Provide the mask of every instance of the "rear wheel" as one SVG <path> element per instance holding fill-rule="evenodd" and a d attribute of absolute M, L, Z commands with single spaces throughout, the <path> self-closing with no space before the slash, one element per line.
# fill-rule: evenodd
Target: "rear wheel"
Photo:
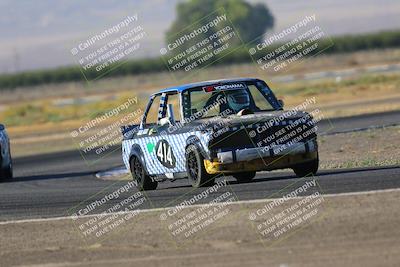
<path fill-rule="evenodd" d="M 319 160 L 317 157 L 317 159 L 301 164 L 300 164 L 292 169 L 298 177 L 304 177 L 307 175 L 316 175 L 319 165 Z"/>
<path fill-rule="evenodd" d="M 204 164 L 204 158 L 194 145 L 189 145 L 186 150 L 186 168 L 189 181 L 193 187 L 198 188 L 198 187 L 209 186 L 214 184 L 215 179 L 215 175 L 211 175 L 206 172 Z"/>
<path fill-rule="evenodd" d="M 241 183 L 242 182 L 248 182 L 252 180 L 255 177 L 256 173 L 255 171 L 249 171 L 251 172 L 246 172 L 236 173 L 232 175 L 237 181 Z"/>
<path fill-rule="evenodd" d="M 131 158 L 130 163 L 130 168 L 133 179 L 137 182 L 138 189 L 142 191 L 151 190 L 155 190 L 157 187 L 158 183 L 157 181 L 153 181 L 150 176 L 147 175 L 143 165 L 142 164 L 138 157 L 135 156 Z"/>

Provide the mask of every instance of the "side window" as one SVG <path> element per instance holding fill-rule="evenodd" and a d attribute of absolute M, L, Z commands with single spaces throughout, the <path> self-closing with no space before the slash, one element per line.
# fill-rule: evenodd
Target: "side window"
<path fill-rule="evenodd" d="M 172 94 L 168 95 L 168 100 L 166 104 L 166 105 L 171 104 L 173 105 L 173 111 L 175 119 L 176 122 L 181 121 L 180 103 L 179 98 L 179 94 Z M 167 115 L 166 113 L 165 116 Z"/>
<path fill-rule="evenodd" d="M 157 123 L 158 114 L 160 101 L 160 95 L 159 95 L 154 98 L 152 103 L 147 113 L 145 124 L 145 126 L 152 125 L 156 125 Z"/>

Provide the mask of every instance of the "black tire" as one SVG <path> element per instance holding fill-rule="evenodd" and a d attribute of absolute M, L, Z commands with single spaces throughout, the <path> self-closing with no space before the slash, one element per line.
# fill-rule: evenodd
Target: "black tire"
<path fill-rule="evenodd" d="M 13 177 L 13 172 L 12 165 L 10 162 L 10 165 L 6 168 L 5 168 L 3 172 L 4 176 L 5 179 L 8 180 L 12 179 Z"/>
<path fill-rule="evenodd" d="M 13 173 L 12 162 L 9 162 L 11 163 L 6 167 L 2 169 L 0 169 L 0 180 L 9 180 L 13 178 Z M 0 156 L 0 167 L 2 164 L 2 159 Z M 11 158 L 10 160 L 11 161 Z"/>
<path fill-rule="evenodd" d="M 189 181 L 193 187 L 197 188 L 207 186 L 213 185 L 215 181 L 215 175 L 211 175 L 206 172 L 204 164 L 204 158 L 194 145 L 189 145 L 186 150 L 186 168 Z"/>
<path fill-rule="evenodd" d="M 319 160 L 318 158 L 314 160 L 309 162 L 304 163 L 294 167 L 293 170 L 298 177 L 304 177 L 308 175 L 312 175 L 313 177 L 317 173 L 319 165 Z"/>
<path fill-rule="evenodd" d="M 150 176 L 147 175 L 143 165 L 142 164 L 139 158 L 135 156 L 133 156 L 130 161 L 130 166 L 131 174 L 133 178 L 137 183 L 138 188 L 140 191 L 155 190 L 157 187 L 158 183 L 157 181 L 153 181 Z"/>
<path fill-rule="evenodd" d="M 255 177 L 256 173 L 256 171 L 248 171 L 250 172 L 246 172 L 236 173 L 232 175 L 237 181 L 241 183 L 244 182 L 249 182 Z"/>

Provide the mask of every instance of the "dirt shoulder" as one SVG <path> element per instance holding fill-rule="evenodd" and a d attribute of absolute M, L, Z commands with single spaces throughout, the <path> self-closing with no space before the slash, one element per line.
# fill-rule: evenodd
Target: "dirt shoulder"
<path fill-rule="evenodd" d="M 398 165 L 400 164 L 400 126 L 384 128 L 382 129 L 377 129 L 360 132 L 349 133 L 326 136 L 319 136 L 320 169 L 344 168 L 363 167 Z"/>
<path fill-rule="evenodd" d="M 71 219 L 41 222 L 13 223 L 0 226 L 0 254 L 3 266 L 17 265 L 30 266 L 47 264 L 44 266 L 107 266 L 111 265 L 128 266 L 143 264 L 152 266 L 274 266 L 396 266 L 400 260 L 399 248 L 400 244 L 400 233 L 398 229 L 400 214 L 399 205 L 400 191 L 394 191 L 356 195 L 348 195 L 324 197 L 324 202 L 320 209 L 321 216 L 313 220 L 302 228 L 295 230 L 289 237 L 276 240 L 266 244 L 249 218 L 250 213 L 265 206 L 269 202 L 246 204 L 237 204 L 226 206 L 230 213 L 221 220 L 214 223 L 194 237 L 177 241 L 172 239 L 167 225 L 160 222 L 160 215 L 165 211 L 155 211 L 136 215 L 135 219 L 126 225 L 121 225 L 105 240 L 93 240 L 86 243 Z M 79 224 L 82 218 L 74 222 Z"/>

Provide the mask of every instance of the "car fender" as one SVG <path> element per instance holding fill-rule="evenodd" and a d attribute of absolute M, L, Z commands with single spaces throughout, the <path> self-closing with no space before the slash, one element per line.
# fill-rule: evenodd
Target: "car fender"
<path fill-rule="evenodd" d="M 205 159 L 210 159 L 210 156 L 208 152 L 207 154 L 207 151 L 203 146 L 198 136 L 194 135 L 192 135 L 188 137 L 186 141 L 185 152 L 189 145 L 194 145 L 201 154 Z"/>
<path fill-rule="evenodd" d="M 130 162 L 133 156 L 136 156 L 140 161 L 145 170 L 146 174 L 148 175 L 147 165 L 145 159 L 143 152 L 141 148 L 138 144 L 133 144 L 130 151 L 129 160 L 129 165 L 130 167 Z"/>

